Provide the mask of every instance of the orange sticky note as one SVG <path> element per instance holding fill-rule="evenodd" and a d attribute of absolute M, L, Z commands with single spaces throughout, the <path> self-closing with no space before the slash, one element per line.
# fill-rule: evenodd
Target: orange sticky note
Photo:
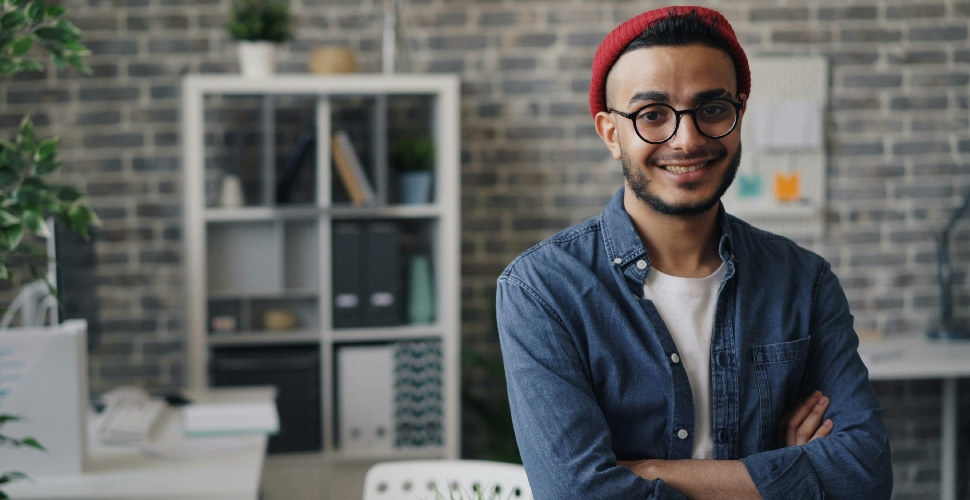
<path fill-rule="evenodd" d="M 775 198 L 779 201 L 796 201 L 800 199 L 800 174 L 797 172 L 788 173 L 776 172 L 774 178 L 774 188 Z"/>

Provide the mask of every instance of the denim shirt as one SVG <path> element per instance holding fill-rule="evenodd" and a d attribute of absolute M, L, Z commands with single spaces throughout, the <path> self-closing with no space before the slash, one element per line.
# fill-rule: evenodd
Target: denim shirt
<path fill-rule="evenodd" d="M 617 460 L 691 459 L 694 431 L 694 411 L 691 389 L 674 342 L 652 302 L 642 298 L 644 280 L 651 267 L 646 251 L 623 205 L 622 187 L 601 215 L 550 237 L 519 256 L 498 278 L 497 318 L 517 442 L 536 499 L 604 499 L 683 498 L 661 480 L 649 481 L 616 464 Z M 719 253 L 728 268 L 718 294 L 710 351 L 712 430 L 715 460 L 741 460 L 764 498 L 889 498 L 892 488 L 890 450 L 882 419 L 882 409 L 868 381 L 868 373 L 857 352 L 858 340 L 843 290 L 826 260 L 783 237 L 759 230 L 724 212 L 721 207 Z M 776 439 L 776 430 L 785 413 L 817 388 L 832 401 L 824 416 L 835 421 L 831 435 L 800 446 L 786 447 Z"/>

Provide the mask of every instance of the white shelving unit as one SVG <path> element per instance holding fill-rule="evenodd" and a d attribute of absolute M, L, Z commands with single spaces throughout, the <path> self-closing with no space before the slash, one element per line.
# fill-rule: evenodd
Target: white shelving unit
<path fill-rule="evenodd" d="M 313 498 L 352 496 L 367 466 L 379 460 L 419 457 L 457 458 L 459 453 L 460 234 L 459 229 L 459 81 L 454 75 L 283 75 L 262 79 L 248 79 L 233 75 L 189 75 L 182 82 L 182 110 L 184 185 L 185 297 L 187 314 L 189 383 L 195 390 L 211 385 L 209 369 L 214 350 L 237 347 L 305 346 L 319 352 L 321 451 L 277 457 L 291 471 L 304 467 L 308 474 L 323 473 Z M 440 348 L 441 440 L 435 445 L 369 449 L 344 447 L 339 438 L 340 384 L 335 366 L 341 347 L 368 345 L 391 346 L 414 341 L 430 341 Z M 433 280 L 434 320 L 426 324 L 409 324 L 405 313 L 400 321 L 387 326 L 334 327 L 333 224 L 372 221 L 398 227 L 403 242 L 400 260 L 405 263 L 416 246 L 429 257 Z M 426 130 L 434 142 L 433 193 L 429 204 L 399 205 L 394 185 L 396 170 L 388 164 L 388 147 L 394 136 Z M 355 145 L 377 196 L 373 205 L 354 206 L 340 194 L 344 184 L 333 172 L 330 138 L 338 127 L 358 130 Z M 311 165 L 314 171 L 299 184 L 305 195 L 301 202 L 279 203 L 280 168 L 300 131 L 312 130 Z M 243 178 L 245 204 L 238 207 L 220 207 L 216 187 L 228 171 Z M 281 331 L 271 331 L 260 325 L 260 312 L 282 308 L 291 312 L 299 324 Z M 214 334 L 212 315 L 233 317 L 236 324 L 229 333 Z M 342 474 L 333 471 L 343 466 L 357 467 L 356 473 Z M 408 277 L 400 277 L 406 291 Z"/>

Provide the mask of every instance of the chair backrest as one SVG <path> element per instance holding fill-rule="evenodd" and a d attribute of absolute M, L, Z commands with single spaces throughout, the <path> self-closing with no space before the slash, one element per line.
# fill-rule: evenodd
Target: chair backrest
<path fill-rule="evenodd" d="M 411 460 L 379 463 L 371 467 L 366 474 L 363 500 L 533 500 L 525 470 L 521 465 L 489 461 L 467 460 Z"/>

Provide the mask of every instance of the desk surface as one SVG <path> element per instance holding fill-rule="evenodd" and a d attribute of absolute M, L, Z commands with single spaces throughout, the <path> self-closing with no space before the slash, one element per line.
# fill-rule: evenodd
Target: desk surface
<path fill-rule="evenodd" d="M 36 477 L 4 487 L 4 491 L 12 498 L 77 499 L 81 498 L 102 499 L 155 499 L 188 498 L 200 500 L 253 500 L 257 498 L 267 439 L 266 435 L 246 435 L 198 438 L 188 438 L 183 435 L 179 409 L 167 409 L 150 445 L 158 454 L 154 455 L 129 447 L 111 447 L 102 445 L 95 439 L 89 439 L 89 451 L 84 474 Z M 194 402 L 253 402 L 274 401 L 275 393 L 272 388 L 223 389 L 189 396 Z"/>
<path fill-rule="evenodd" d="M 921 336 L 860 343 L 859 351 L 869 371 L 869 380 L 936 379 L 970 377 L 970 342 L 934 341 Z"/>

